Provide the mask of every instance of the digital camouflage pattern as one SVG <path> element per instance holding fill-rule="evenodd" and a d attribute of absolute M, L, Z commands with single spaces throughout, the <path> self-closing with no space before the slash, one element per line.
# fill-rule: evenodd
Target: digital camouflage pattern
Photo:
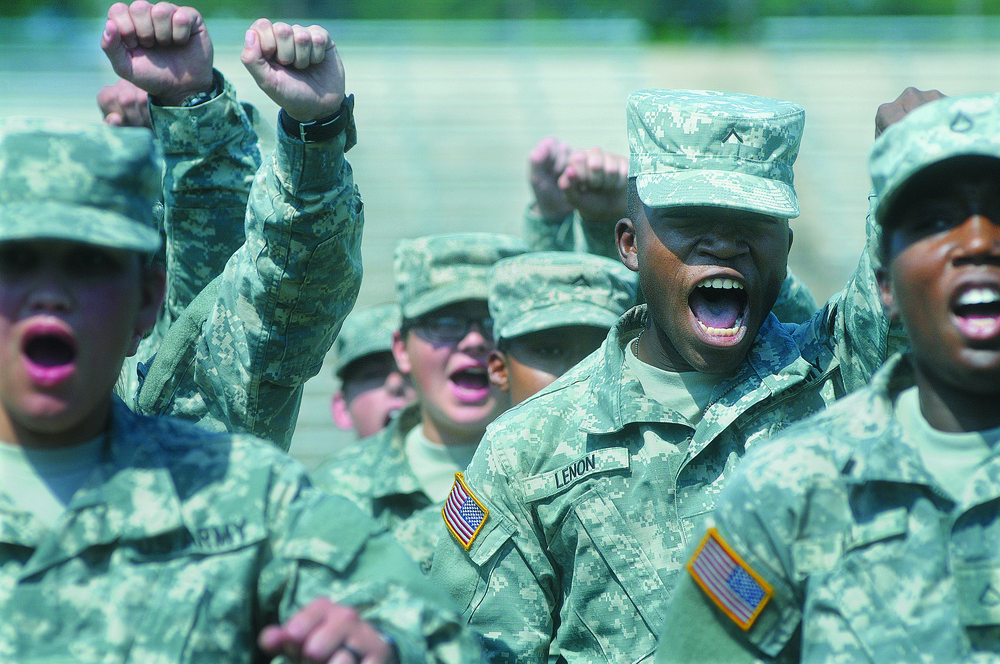
<path fill-rule="evenodd" d="M 622 317 L 599 351 L 542 391 L 493 422 L 464 477 L 469 488 L 490 512 L 467 552 L 453 536 L 440 538 L 430 578 L 453 595 L 474 628 L 482 632 L 491 661 L 635 661 L 652 656 L 670 596 L 692 540 L 745 451 L 866 383 L 888 355 L 890 336 L 874 279 L 875 254 L 866 251 L 846 288 L 801 325 L 780 324 L 773 315 L 766 320 L 742 365 L 716 388 L 699 424 L 693 425 L 680 414 L 645 396 L 639 381 L 624 364 L 626 348 L 646 326 L 646 309 L 641 306 Z M 728 125 L 706 113 L 673 111 L 648 91 L 629 98 L 629 135 L 635 156 L 629 174 L 646 174 L 646 196 L 660 195 L 671 181 L 684 204 L 728 205 L 791 216 L 798 211 L 791 190 L 791 164 L 801 136 L 802 112 L 796 105 L 766 100 L 727 101 L 710 93 L 677 93 L 690 105 L 688 94 L 723 105 Z M 665 173 L 653 153 L 658 150 L 673 153 L 672 159 L 731 169 L 739 164 L 751 174 L 744 178 L 709 169 L 693 178 Z M 687 133 L 697 126 L 728 146 L 698 162 L 699 139 Z M 742 125 L 755 113 L 767 130 Z M 747 165 L 746 153 L 771 160 Z M 710 184 L 720 195 L 702 197 Z M 771 198 L 747 189 L 759 185 Z M 879 231 L 869 218 L 868 234 Z"/>
<path fill-rule="evenodd" d="M 700 615 L 696 630 L 664 630 L 656 662 L 691 662 L 687 641 L 696 639 L 719 651 L 715 659 L 699 653 L 697 661 L 732 662 L 775 659 L 798 662 L 994 662 L 1000 654 L 1000 588 L 998 584 L 1000 523 L 995 501 L 1000 492 L 1000 457 L 993 455 L 973 472 L 961 502 L 953 502 L 927 471 L 913 441 L 909 443 L 894 413 L 894 399 L 915 381 L 907 357 L 897 356 L 875 375 L 871 385 L 751 452 L 722 494 L 706 526 L 712 524 L 746 562 L 772 585 L 776 592 L 749 633 L 728 629 L 728 618 L 706 613 L 699 589 L 679 586 L 668 616 Z M 801 623 L 801 641 L 791 639 Z"/>
<path fill-rule="evenodd" d="M 161 246 L 154 211 L 161 184 L 162 156 L 152 134 L 144 128 L 114 128 L 101 125 L 54 120 L 14 119 L 0 122 L 0 241 L 40 238 L 68 240 L 144 253 L 153 253 Z"/>
<path fill-rule="evenodd" d="M 334 344 L 336 363 L 335 374 L 343 380 L 344 370 L 353 362 L 361 358 L 378 353 L 391 351 L 393 335 L 400 328 L 401 320 L 400 308 L 395 304 L 381 304 L 354 311 L 348 316 Z"/>
<path fill-rule="evenodd" d="M 1000 112 L 1000 94 L 983 94 L 944 98 L 923 105 L 906 115 L 906 124 L 896 123 L 888 127 L 873 146 L 869 164 L 874 193 L 879 201 L 875 212 L 880 224 L 903 184 L 919 171 L 928 166 L 952 157 L 975 155 L 995 157 L 1000 153 L 1000 137 L 996 130 Z"/>
<path fill-rule="evenodd" d="M 493 333 L 495 342 L 542 330 L 573 325 L 586 325 L 608 329 L 629 309 L 636 304 L 639 277 L 620 262 L 592 254 L 572 252 L 532 252 L 498 261 L 489 272 L 489 310 L 494 322 Z"/>
<path fill-rule="evenodd" d="M 164 313 L 124 372 L 126 400 L 140 413 L 171 415 L 196 421 L 213 430 L 252 433 L 288 450 L 305 381 L 318 373 L 344 318 L 354 305 L 361 281 L 362 202 L 343 152 L 354 121 L 343 134 L 329 141 L 307 144 L 280 132 L 275 150 L 253 174 L 259 155 L 252 121 L 227 82 L 222 96 L 193 108 L 151 108 L 152 120 L 168 161 L 164 198 L 166 212 L 168 289 Z"/>
<path fill-rule="evenodd" d="M 349 446 L 314 470 L 311 475 L 313 482 L 323 490 L 348 498 L 392 533 L 426 574 L 429 570 L 432 558 L 441 530 L 440 504 L 435 505 L 421 485 L 405 452 L 405 437 L 414 427 L 421 425 L 421 413 L 418 403 L 404 409 L 382 430 Z M 430 518 L 420 513 L 429 508 Z"/>
<path fill-rule="evenodd" d="M 405 319 L 413 319 L 447 305 L 468 300 L 488 300 L 488 270 L 497 260 L 529 251 L 527 245 L 518 237 L 485 233 L 461 233 L 432 235 L 400 241 L 395 251 L 394 268 L 398 301 Z"/>
<path fill-rule="evenodd" d="M 465 476 L 469 488 L 491 513 L 467 553 L 453 537 L 441 536 L 431 573 L 432 581 L 446 588 L 465 613 L 472 627 L 484 634 L 490 661 L 544 662 L 549 657 L 571 661 L 635 661 L 652 655 L 668 601 L 691 542 L 744 451 L 863 384 L 885 357 L 886 325 L 867 261 L 862 259 L 854 283 L 804 326 L 789 326 L 769 317 L 741 368 L 719 385 L 700 423 L 694 427 L 679 414 L 646 397 L 637 378 L 624 365 L 625 348 L 645 326 L 645 307 L 628 312 L 611 332 L 602 349 L 535 396 L 501 416 L 490 426 Z"/>
<path fill-rule="evenodd" d="M 799 216 L 798 202 L 793 187 L 793 164 L 797 156 L 804 126 L 804 109 L 791 102 L 735 93 L 691 90 L 641 90 L 631 94 L 627 101 L 626 112 L 630 152 L 629 177 L 635 177 L 640 200 L 652 207 L 705 205 L 740 209 L 783 218 Z"/>
<path fill-rule="evenodd" d="M 255 640 L 263 626 L 284 621 L 320 595 L 357 608 L 361 615 L 395 640 L 403 662 L 478 662 L 478 643 L 460 627 L 459 617 L 445 598 L 428 583 L 388 533 L 344 500 L 311 488 L 301 466 L 273 447 L 251 437 L 216 434 L 177 419 L 138 417 L 116 399 L 107 439 L 108 458 L 75 495 L 52 531 L 19 510 L 0 486 L 0 616 L 0 660 L 7 662 L 261 662 Z"/>

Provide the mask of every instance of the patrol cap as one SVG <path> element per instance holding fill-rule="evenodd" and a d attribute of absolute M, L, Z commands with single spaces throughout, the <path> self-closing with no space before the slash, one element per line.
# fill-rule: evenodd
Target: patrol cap
<path fill-rule="evenodd" d="M 784 218 L 798 217 L 799 207 L 793 184 L 793 165 L 797 156 L 804 126 L 804 110 L 794 103 L 746 94 L 692 90 L 642 90 L 630 94 L 627 103 L 627 127 L 630 150 L 629 177 L 635 177 L 639 198 L 649 207 L 712 206 L 744 210 Z"/>
<path fill-rule="evenodd" d="M 527 252 L 529 247 L 518 237 L 485 233 L 463 233 L 431 235 L 402 241 L 396 247 L 394 266 L 398 299 L 404 319 L 412 319 L 447 305 L 467 300 L 488 300 L 488 270 L 497 260 Z"/>
<path fill-rule="evenodd" d="M 637 301 L 638 285 L 637 276 L 618 261 L 592 254 L 572 252 L 533 252 L 498 261 L 491 270 L 488 304 L 491 316 L 494 320 L 494 335 L 497 340 L 507 339 L 542 330 L 571 325 L 587 325 L 609 329 Z"/>
<path fill-rule="evenodd" d="M 394 332 L 399 329 L 401 324 L 399 307 L 394 304 L 382 304 L 354 311 L 347 317 L 335 342 L 336 365 L 335 373 L 338 378 L 343 379 L 345 369 L 354 361 L 377 353 L 391 351 Z"/>
<path fill-rule="evenodd" d="M 869 169 L 877 202 L 875 206 L 875 220 L 881 224 L 903 186 L 912 178 L 926 168 L 950 158 L 966 156 L 985 156 L 1000 159 L 1000 94 L 982 94 L 942 98 L 916 108 L 899 121 L 889 126 L 874 143 L 869 161 Z"/>
<path fill-rule="evenodd" d="M 144 253 L 153 253 L 160 247 L 160 239 L 154 209 L 160 198 L 163 162 L 152 132 L 145 128 L 125 128 L 52 120 L 13 119 L 0 122 L 0 241 L 27 239 L 61 239 Z"/>

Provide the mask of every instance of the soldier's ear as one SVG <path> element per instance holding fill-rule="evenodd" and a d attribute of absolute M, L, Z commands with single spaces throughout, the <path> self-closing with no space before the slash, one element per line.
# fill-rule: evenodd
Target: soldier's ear
<path fill-rule="evenodd" d="M 342 390 L 338 390 L 333 396 L 331 400 L 331 412 L 334 422 L 338 428 L 345 431 L 349 431 L 354 428 L 352 419 Z"/>
<path fill-rule="evenodd" d="M 637 256 L 638 252 L 637 248 L 635 226 L 632 220 L 628 218 L 623 218 L 617 222 L 615 229 L 616 242 L 620 259 L 627 268 L 638 273 L 639 265 Z"/>
<path fill-rule="evenodd" d="M 891 277 L 887 268 L 883 266 L 876 269 L 876 277 L 880 299 L 885 313 L 890 320 L 897 320 L 899 316 L 899 310 L 894 297 Z"/>
<path fill-rule="evenodd" d="M 509 392 L 509 385 L 506 359 L 503 353 L 498 350 L 492 350 L 488 359 L 488 375 L 491 383 L 503 392 Z"/>
<path fill-rule="evenodd" d="M 392 351 L 395 361 L 401 373 L 408 375 L 411 373 L 412 367 L 407 351 L 406 342 L 401 332 L 397 330 L 393 332 Z"/>

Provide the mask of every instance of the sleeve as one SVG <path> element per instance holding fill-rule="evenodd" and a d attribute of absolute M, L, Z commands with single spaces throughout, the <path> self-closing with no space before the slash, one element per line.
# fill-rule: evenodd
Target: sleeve
<path fill-rule="evenodd" d="M 320 370 L 324 358 L 358 294 L 362 274 L 360 246 L 363 222 L 363 205 L 344 154 L 353 133 L 352 98 L 348 98 L 343 111 L 349 115 L 344 132 L 327 141 L 306 144 L 280 130 L 275 151 L 258 170 L 251 187 L 244 223 L 245 241 L 228 260 L 216 284 L 217 294 L 195 335 L 176 325 L 168 333 L 191 336 L 168 345 L 176 351 L 173 357 L 159 352 L 145 381 L 156 385 L 155 394 L 139 394 L 139 410 L 145 414 L 166 414 L 197 421 L 211 429 L 251 433 L 288 450 L 304 383 Z M 149 381 L 156 371 L 167 376 L 163 380 Z"/>
<path fill-rule="evenodd" d="M 534 527 L 531 515 L 501 458 L 493 454 L 489 431 L 463 478 L 465 483 L 462 487 L 474 501 L 489 511 L 482 526 L 470 541 L 459 539 L 464 536 L 446 522 L 435 551 L 430 577 L 433 584 L 444 589 L 456 603 L 471 627 L 482 635 L 487 662 L 546 662 L 554 632 L 559 596 L 558 579 L 554 565 L 546 553 L 542 534 Z"/>
<path fill-rule="evenodd" d="M 657 647 L 656 664 L 679 662 L 733 663 L 798 661 L 798 636 L 801 619 L 801 603 L 797 589 L 793 583 L 791 555 L 796 510 L 780 487 L 754 485 L 740 468 L 721 495 L 713 513 L 692 540 L 695 544 L 673 592 Z M 757 499 L 761 491 L 770 491 L 764 500 Z"/>
<path fill-rule="evenodd" d="M 176 320 L 180 313 L 208 283 L 222 272 L 227 261 L 244 242 L 244 221 L 249 193 L 261 160 L 257 135 L 243 105 L 236 100 L 234 87 L 216 71 L 216 79 L 223 84 L 223 93 L 214 99 L 190 108 L 151 106 L 150 111 L 155 132 L 163 147 L 166 168 L 164 174 L 164 228 L 166 236 L 167 290 L 165 304 L 168 321 Z"/>
<path fill-rule="evenodd" d="M 563 218 L 545 218 L 536 212 L 534 204 L 530 204 L 526 209 L 524 221 L 524 235 L 526 242 L 532 251 L 573 251 L 575 247 L 574 242 L 574 227 L 575 215 L 569 215 Z"/>
<path fill-rule="evenodd" d="M 300 480 L 286 481 L 279 477 L 271 490 L 273 508 L 270 515 L 272 551 L 258 578 L 257 592 L 261 622 L 256 631 L 268 624 L 283 623 L 317 597 L 327 597 L 333 602 L 355 608 L 363 618 L 392 639 L 398 649 L 400 662 L 471 662 L 480 660 L 480 646 L 474 633 L 463 625 L 460 614 L 444 594 L 431 585 L 392 536 L 345 499 L 320 492 Z"/>
<path fill-rule="evenodd" d="M 867 243 L 857 266 L 845 288 L 829 300 L 823 309 L 801 327 L 797 333 L 804 356 L 819 355 L 818 346 L 825 346 L 832 355 L 831 359 L 839 364 L 845 393 L 852 392 L 868 384 L 871 377 L 890 355 L 906 347 L 905 337 L 898 322 L 891 325 L 882 308 L 875 272 L 880 267 L 879 250 L 881 231 L 870 211 L 867 220 L 866 231 Z"/>
<path fill-rule="evenodd" d="M 815 314 L 819 307 L 810 290 L 789 268 L 772 311 L 781 323 L 799 324 L 808 320 Z"/>

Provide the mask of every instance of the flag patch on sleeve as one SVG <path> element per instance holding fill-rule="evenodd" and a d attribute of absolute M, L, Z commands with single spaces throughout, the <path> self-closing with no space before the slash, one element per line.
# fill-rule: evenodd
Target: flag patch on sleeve
<path fill-rule="evenodd" d="M 445 522 L 452 535 L 468 550 L 484 525 L 489 514 L 489 510 L 474 496 L 465 483 L 463 474 L 459 471 L 455 476 L 455 482 L 442 510 L 442 514 Z"/>
<path fill-rule="evenodd" d="M 763 578 L 747 565 L 737 553 L 724 541 L 715 528 L 711 528 L 686 566 L 695 581 L 716 605 L 744 631 L 749 630 L 772 595 L 774 590 Z"/>

